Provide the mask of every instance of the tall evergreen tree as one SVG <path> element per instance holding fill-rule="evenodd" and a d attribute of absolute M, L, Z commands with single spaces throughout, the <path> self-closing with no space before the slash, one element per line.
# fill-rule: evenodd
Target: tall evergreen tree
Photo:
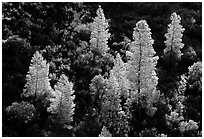
<path fill-rule="evenodd" d="M 33 56 L 26 79 L 25 89 L 23 89 L 23 94 L 22 92 L 21 97 L 30 102 L 25 102 L 23 101 L 20 103 L 15 102 L 10 106 L 6 108 L 8 115 L 12 115 L 12 119 L 20 119 L 21 123 L 23 120 L 25 124 L 33 119 L 35 119 L 40 129 L 43 129 L 45 125 L 45 120 L 47 119 L 47 115 L 46 110 L 49 104 L 49 98 L 53 89 L 50 86 L 49 80 L 48 78 L 49 68 L 49 64 L 46 63 L 46 60 L 44 60 L 41 54 L 37 51 L 36 52 Z M 32 128 L 26 126 L 23 128 Z M 19 129 L 14 129 L 17 130 Z"/>
<path fill-rule="evenodd" d="M 108 45 L 108 39 L 110 38 L 110 34 L 108 32 L 108 24 L 105 18 L 102 8 L 99 6 L 98 11 L 97 9 L 96 15 L 97 15 L 94 20 L 90 27 L 91 34 L 89 43 L 85 42 L 86 41 L 81 41 L 79 46 L 76 51 L 77 53 L 77 58 L 71 66 L 71 68 L 74 72 L 75 76 L 75 89 L 76 87 L 75 93 L 76 97 L 75 102 L 76 102 L 75 117 L 76 117 L 75 121 L 79 124 L 79 121 L 85 121 L 84 125 L 88 124 L 90 128 L 86 128 L 84 132 L 88 133 L 88 131 L 92 129 L 92 126 L 95 126 L 94 119 L 94 115 L 95 111 L 92 109 L 95 108 L 97 112 L 100 107 L 97 107 L 97 105 L 100 105 L 97 99 L 96 98 L 94 99 L 90 97 L 92 96 L 90 92 L 94 92 L 95 96 L 97 96 L 97 93 L 91 89 L 90 85 L 91 81 L 94 77 L 100 77 L 96 75 L 104 75 L 108 76 L 108 74 L 113 64 L 113 59 L 112 55 L 108 53 L 109 48 Z M 94 136 L 98 135 L 98 133 L 95 133 L 91 135 Z M 100 127 L 99 127 L 95 129 L 99 131 L 100 131 Z M 94 80 L 101 79 L 99 78 L 95 78 Z M 97 123 L 96 126 L 100 126 Z"/>
<path fill-rule="evenodd" d="M 118 84 L 119 90 L 118 89 L 119 93 L 118 95 L 126 97 L 130 94 L 129 93 L 130 85 L 128 80 L 127 77 L 127 72 L 126 65 L 122 60 L 120 55 L 119 52 L 116 56 L 113 68 L 112 69 L 110 72 L 111 76 L 114 76 L 115 79 Z"/>
<path fill-rule="evenodd" d="M 178 80 L 180 80 L 178 75 L 177 77 L 178 68 L 177 67 L 178 63 L 181 59 L 182 54 L 181 50 L 184 46 L 184 44 L 182 42 L 182 38 L 184 30 L 185 30 L 181 24 L 180 26 L 181 21 L 181 17 L 175 13 L 172 13 L 171 18 L 170 16 L 171 23 L 168 25 L 168 29 L 166 35 L 165 33 L 166 41 L 164 41 L 166 48 L 163 50 L 164 54 L 162 58 L 163 62 L 164 62 L 163 65 L 164 69 L 160 68 L 162 69 L 159 75 L 160 75 L 159 80 L 159 85 L 160 91 L 164 93 L 165 95 L 165 97 L 169 97 L 171 101 L 172 100 L 173 100 L 176 95 L 177 97 L 177 90 L 179 87 L 177 83 Z"/>
<path fill-rule="evenodd" d="M 92 51 L 96 51 L 100 53 L 104 56 L 109 49 L 108 44 L 107 46 L 108 40 L 110 37 L 110 33 L 108 33 L 108 23 L 104 15 L 103 9 L 102 9 L 100 5 L 99 4 L 99 9 L 98 7 L 96 14 L 98 15 L 95 18 L 93 23 L 92 24 L 91 29 L 90 46 L 90 47 Z"/>
<path fill-rule="evenodd" d="M 35 54 L 34 54 L 32 59 L 31 62 L 28 73 L 26 76 L 26 81 L 27 81 L 25 85 L 25 89 L 23 90 L 22 97 L 29 98 L 31 98 L 34 103 L 38 100 L 40 100 L 45 97 L 49 96 L 52 90 L 51 86 L 50 85 L 48 77 L 49 71 L 49 64 L 46 63 L 46 60 L 44 60 L 41 54 L 40 54 L 37 50 Z"/>
<path fill-rule="evenodd" d="M 89 86 L 92 98 L 94 109 L 96 109 L 97 113 L 101 113 L 100 112 L 102 108 L 102 102 L 106 89 L 107 83 L 107 79 L 103 79 L 105 78 L 101 75 L 97 75 L 91 80 L 91 84 Z"/>
<path fill-rule="evenodd" d="M 157 97 L 158 92 L 156 89 L 158 78 L 155 71 L 158 58 L 158 56 L 155 56 L 155 52 L 152 45 L 153 45 L 153 39 L 151 38 L 151 34 L 150 29 L 146 21 L 144 20 L 140 20 L 142 21 L 137 22 L 136 26 L 134 29 L 133 33 L 133 37 L 134 41 L 131 44 L 130 50 L 132 53 L 130 59 L 127 64 L 127 69 L 128 73 L 127 77 L 130 83 L 131 93 L 131 98 L 132 100 L 143 104 L 141 105 L 147 109 L 147 113 L 151 115 L 155 112 L 156 108 L 152 107 L 152 105 L 154 102 L 155 97 Z"/>
<path fill-rule="evenodd" d="M 117 69 L 119 68 L 117 64 L 118 60 L 121 60 L 120 62 L 122 62 L 122 60 L 121 59 L 117 59 L 115 62 L 115 66 L 114 67 L 110 72 L 110 76 L 108 80 L 107 81 L 106 90 L 104 95 L 102 99 L 102 105 L 100 119 L 101 117 L 102 122 L 107 128 L 113 136 L 128 136 L 129 127 L 128 124 L 128 114 L 130 113 L 125 113 L 128 111 L 124 111 L 123 108 L 122 104 L 122 100 L 121 96 L 124 96 L 129 91 L 123 87 L 125 86 L 123 85 L 128 84 L 124 82 L 125 80 L 122 82 L 126 84 L 121 85 L 121 80 L 122 76 L 120 76 L 116 75 L 116 73 L 115 69 Z M 120 72 L 122 71 L 117 71 Z"/>
<path fill-rule="evenodd" d="M 113 136 L 128 136 L 129 126 L 128 119 L 128 115 L 129 113 L 123 108 L 122 99 L 127 97 L 128 95 L 129 83 L 126 77 L 126 69 L 124 65 L 125 65 L 121 59 L 120 54 L 117 54 L 114 64 L 113 68 L 110 72 L 110 77 L 107 79 L 105 79 L 100 75 L 95 76 L 90 85 L 90 90 L 92 90 L 92 94 L 95 96 L 94 98 L 98 105 L 99 109 L 97 109 L 99 114 L 99 119 L 103 125 L 107 127 L 107 128 Z"/>
<path fill-rule="evenodd" d="M 181 21 L 181 17 L 175 13 L 172 13 L 171 18 L 170 16 L 171 22 L 168 26 L 168 30 L 166 34 L 165 35 L 166 39 L 165 43 L 166 47 L 163 51 L 164 51 L 164 55 L 167 60 L 169 67 L 172 68 L 173 64 L 174 63 L 179 60 L 180 60 L 182 55 L 181 50 L 184 46 L 184 44 L 182 42 L 182 38 L 184 30 L 185 30 L 181 24 L 180 26 Z"/>
<path fill-rule="evenodd" d="M 47 107 L 49 107 L 50 102 L 50 98 L 53 90 L 51 88 L 48 76 L 49 72 L 49 64 L 47 64 L 46 60 L 44 60 L 42 55 L 40 52 L 36 51 L 33 56 L 31 60 L 31 62 L 28 73 L 26 76 L 26 80 L 25 89 L 23 89 L 23 93 L 21 95 L 23 98 L 27 100 L 33 104 L 36 110 L 36 116 L 37 122 L 39 125 L 39 129 L 42 130 L 47 126 L 45 123 L 48 118 Z"/>
<path fill-rule="evenodd" d="M 70 128 L 70 122 L 74 121 L 73 120 L 74 108 L 75 107 L 74 100 L 75 96 L 73 95 L 74 91 L 73 88 L 73 84 L 70 82 L 69 82 L 67 77 L 63 74 L 60 78 L 56 85 L 55 84 L 55 89 L 52 95 L 53 95 L 53 98 L 50 99 L 51 103 L 50 107 L 47 110 L 47 111 L 52 113 L 55 121 L 58 123 L 63 125 L 63 127 Z"/>

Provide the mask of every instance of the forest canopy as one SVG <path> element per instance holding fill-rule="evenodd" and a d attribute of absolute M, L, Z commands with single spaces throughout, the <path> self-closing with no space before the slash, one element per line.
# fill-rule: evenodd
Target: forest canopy
<path fill-rule="evenodd" d="M 96 2 L 90 3 L 84 2 L 2 2 L 2 135 L 6 137 L 20 136 L 25 137 L 37 136 L 44 137 L 126 137 L 194 137 L 201 136 L 202 130 L 202 2 L 196 2 L 133 2 Z"/>

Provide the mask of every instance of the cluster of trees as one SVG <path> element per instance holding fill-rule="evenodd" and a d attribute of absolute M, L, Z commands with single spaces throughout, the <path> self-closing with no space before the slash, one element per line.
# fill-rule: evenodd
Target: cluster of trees
<path fill-rule="evenodd" d="M 157 137 L 174 136 L 201 136 L 202 126 L 202 76 L 201 23 L 201 3 L 3 3 L 2 31 L 3 35 L 2 45 L 3 55 L 3 74 L 2 90 L 3 96 L 2 124 L 3 136 L 95 136 L 106 137 L 115 136 L 119 137 L 130 136 L 153 136 Z M 173 9 L 180 7 L 179 10 Z M 107 13 L 103 11 L 102 6 Z"/>

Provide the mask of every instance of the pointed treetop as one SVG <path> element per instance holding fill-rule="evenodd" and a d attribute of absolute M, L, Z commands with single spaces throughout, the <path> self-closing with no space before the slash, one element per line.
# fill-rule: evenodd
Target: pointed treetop
<path fill-rule="evenodd" d="M 151 36 L 151 30 L 148 25 L 146 21 L 145 20 L 141 20 L 137 22 L 133 32 L 133 37 L 134 41 L 132 42 L 130 46 L 130 50 L 132 53 L 136 53 L 140 51 L 139 49 L 141 44 L 145 44 L 144 45 L 142 48 L 144 53 L 146 51 L 149 55 L 154 56 L 156 53 L 153 48 L 152 46 L 154 43 L 154 41 Z M 130 54 L 132 55 L 131 57 L 134 55 Z"/>
<path fill-rule="evenodd" d="M 101 15 L 104 16 L 104 14 L 103 10 L 100 5 L 99 6 L 96 13 L 97 15 Z"/>
<path fill-rule="evenodd" d="M 179 21 L 180 23 L 181 17 L 174 12 L 174 14 L 173 12 L 170 18 L 172 21 Z"/>
<path fill-rule="evenodd" d="M 120 55 L 119 52 L 116 56 L 115 60 L 114 61 L 114 65 L 111 71 L 110 72 L 110 76 L 112 73 L 112 77 L 113 75 L 115 79 L 116 77 L 117 83 L 118 81 L 120 85 L 121 82 L 121 79 L 125 78 L 126 74 L 126 69 L 125 64 L 122 60 Z"/>
<path fill-rule="evenodd" d="M 164 55 L 166 56 L 170 56 L 170 59 L 172 59 L 174 53 L 174 57 L 177 59 L 175 60 L 180 60 L 180 59 L 182 55 L 181 51 L 179 50 L 181 49 L 185 46 L 184 45 L 182 42 L 182 38 L 184 30 L 185 30 L 181 24 L 180 26 L 181 21 L 181 17 L 175 13 L 172 13 L 171 17 L 170 18 L 171 22 L 168 26 L 168 30 L 166 34 L 165 35 L 166 39 L 165 43 L 166 47 L 164 50 Z"/>
<path fill-rule="evenodd" d="M 103 9 L 102 9 L 100 5 L 99 6 L 99 7 L 96 12 L 96 16 L 97 15 L 94 20 L 94 21 L 98 20 L 102 20 L 99 22 L 103 22 L 101 21 L 105 22 L 106 20 Z M 107 28 L 108 26 L 108 24 L 102 24 Z"/>
<path fill-rule="evenodd" d="M 27 81 L 25 85 L 25 89 L 23 90 L 22 97 L 32 97 L 34 100 L 39 98 L 39 97 L 44 95 L 48 95 L 51 91 L 52 90 L 50 85 L 48 76 L 49 72 L 49 64 L 47 64 L 46 60 L 44 60 L 42 55 L 37 51 L 36 51 L 32 58 L 28 73 L 26 76 L 26 81 Z"/>
<path fill-rule="evenodd" d="M 148 43 L 150 45 L 151 45 L 155 42 L 154 41 L 151 37 L 151 30 L 148 25 L 146 21 L 147 20 L 141 20 L 136 23 L 136 27 L 134 28 L 133 35 L 133 39 L 134 39 L 136 44 L 138 44 L 138 41 L 139 43 L 141 38 L 142 38 L 141 34 L 145 35 L 143 36 L 148 36 L 144 38 L 148 39 Z M 147 41 L 147 40 L 143 40 L 146 41 Z"/>
<path fill-rule="evenodd" d="M 180 30 L 181 33 L 186 29 L 182 28 L 184 26 L 180 25 L 181 21 L 181 17 L 174 12 L 174 14 L 173 12 L 170 18 L 171 22 L 172 20 L 171 24 L 167 25 L 170 27 L 172 27 L 172 30 L 176 32 L 178 32 Z"/>
<path fill-rule="evenodd" d="M 147 20 L 140 20 L 140 21 L 136 23 L 136 28 L 138 31 L 143 30 L 150 30 L 150 29 L 146 21 Z"/>
<path fill-rule="evenodd" d="M 108 28 L 108 23 L 106 19 L 102 8 L 99 5 L 99 9 L 98 7 L 96 14 L 97 16 L 95 17 L 93 22 L 91 26 L 91 30 L 90 43 L 91 50 L 100 52 L 102 55 L 106 55 L 106 54 L 109 49 L 108 44 L 108 40 L 110 37 L 110 33 L 108 33 L 109 29 Z"/>
<path fill-rule="evenodd" d="M 40 51 L 36 51 L 33 56 L 31 62 L 31 64 L 35 64 L 43 66 L 47 65 L 46 64 L 46 60 L 43 59 L 43 56 L 38 52 Z"/>
<path fill-rule="evenodd" d="M 124 65 L 124 64 L 119 53 L 116 55 L 115 64 L 116 65 L 119 67 L 123 67 Z"/>

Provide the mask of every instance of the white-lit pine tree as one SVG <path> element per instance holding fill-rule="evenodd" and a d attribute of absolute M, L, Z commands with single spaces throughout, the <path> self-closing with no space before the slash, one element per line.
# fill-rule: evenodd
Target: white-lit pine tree
<path fill-rule="evenodd" d="M 164 51 L 164 56 L 167 60 L 168 59 L 169 64 L 173 63 L 172 62 L 180 60 L 180 59 L 182 55 L 181 50 L 184 46 L 184 44 L 182 42 L 182 38 L 184 30 L 185 30 L 181 24 L 180 26 L 181 21 L 181 17 L 175 13 L 172 13 L 171 17 L 170 18 L 171 22 L 168 26 L 168 30 L 166 34 L 165 35 L 166 39 L 165 43 L 166 47 L 163 51 Z"/>
<path fill-rule="evenodd" d="M 122 97 L 126 98 L 128 95 L 129 84 L 127 79 L 126 76 L 126 69 L 122 60 L 119 54 L 117 54 L 114 64 L 113 68 L 110 72 L 110 77 L 107 79 L 105 79 L 100 75 L 95 76 L 90 85 L 90 89 L 95 96 L 95 100 L 98 100 L 96 104 L 101 104 L 97 106 L 101 107 L 100 108 L 98 112 L 99 114 L 99 118 L 101 122 L 109 131 L 112 135 L 113 136 L 128 136 L 129 129 L 128 120 L 128 114 L 130 114 L 123 110 L 121 103 Z"/>
<path fill-rule="evenodd" d="M 67 128 L 71 128 L 70 123 L 71 122 L 73 121 L 73 117 L 75 106 L 74 101 L 75 97 L 73 87 L 73 83 L 69 82 L 68 78 L 63 74 L 60 77 L 59 81 L 57 83 L 54 88 L 55 89 L 53 92 L 52 96 L 53 96 L 50 100 L 51 102 L 50 106 L 47 110 L 47 111 L 52 113 L 53 115 L 53 119 L 58 123 L 63 125 L 63 127 Z"/>
<path fill-rule="evenodd" d="M 50 97 L 47 97 L 51 94 L 52 90 L 51 86 L 50 85 L 48 76 L 49 72 L 49 64 L 47 64 L 46 60 L 44 60 L 41 54 L 37 51 L 36 52 L 33 56 L 31 62 L 28 73 L 26 76 L 26 80 L 25 89 L 23 90 L 22 97 L 29 98 L 31 98 L 32 99 L 34 103 L 39 100 L 46 99 L 46 100 Z"/>
<path fill-rule="evenodd" d="M 94 102 L 92 102 L 94 106 L 94 109 L 96 109 L 97 113 L 100 113 L 102 105 L 102 100 L 104 96 L 106 89 L 107 83 L 107 79 L 103 79 L 105 78 L 103 76 L 99 74 L 100 75 L 96 75 L 91 81 L 91 84 L 89 86 L 91 92 L 92 100 Z"/>
<path fill-rule="evenodd" d="M 107 128 L 113 136 L 128 136 L 129 127 L 128 124 L 127 118 L 129 113 L 126 113 L 126 111 L 123 111 L 121 103 L 121 88 L 116 76 L 114 74 L 111 70 L 110 72 L 110 76 L 107 82 L 105 94 L 103 96 L 102 100 L 102 105 L 100 117 L 102 122 Z"/>
<path fill-rule="evenodd" d="M 126 65 L 122 60 L 120 55 L 119 52 L 116 56 L 113 68 L 112 69 L 110 72 L 115 79 L 118 84 L 119 89 L 118 92 L 119 90 L 119 95 L 125 97 L 127 97 L 129 94 L 130 85 L 128 80 L 127 77 L 127 72 Z"/>
<path fill-rule="evenodd" d="M 43 127 L 45 123 L 44 123 L 47 118 L 46 113 L 47 115 L 47 108 L 49 105 L 49 99 L 52 92 L 52 87 L 51 89 L 48 77 L 49 69 L 49 64 L 46 63 L 46 60 L 44 60 L 41 54 L 37 51 L 36 52 L 32 58 L 28 73 L 26 76 L 26 82 L 25 87 L 21 95 L 22 98 L 28 101 L 23 101 L 19 103 L 15 102 L 11 104 L 13 105 L 7 107 L 6 109 L 7 113 L 11 118 L 11 120 L 18 120 L 19 123 L 27 124 L 28 123 L 34 119 L 40 127 Z"/>
<path fill-rule="evenodd" d="M 130 48 L 130 52 L 132 52 L 130 59 L 127 64 L 127 77 L 130 83 L 131 92 L 130 93 L 130 97 L 131 101 L 135 102 L 139 105 L 146 109 L 146 113 L 151 116 L 153 115 L 157 108 L 153 107 L 153 103 L 155 102 L 159 95 L 158 96 L 158 91 L 156 88 L 158 82 L 158 78 L 155 71 L 158 58 L 158 56 L 155 56 L 156 53 L 153 48 L 153 42 L 154 42 L 151 36 L 150 28 L 145 20 L 139 20 L 141 21 L 137 22 L 133 32 L 133 37 L 134 41 L 131 43 Z"/>
<path fill-rule="evenodd" d="M 110 37 L 110 33 L 108 33 L 108 23 L 104 15 L 103 9 L 102 9 L 100 5 L 99 4 L 99 8 L 98 8 L 96 13 L 97 15 L 94 19 L 94 21 L 91 26 L 91 31 L 90 44 L 90 48 L 92 51 L 96 51 L 100 53 L 101 53 L 102 56 L 106 55 L 106 53 L 109 49 L 108 44 L 107 46 L 108 40 Z"/>

